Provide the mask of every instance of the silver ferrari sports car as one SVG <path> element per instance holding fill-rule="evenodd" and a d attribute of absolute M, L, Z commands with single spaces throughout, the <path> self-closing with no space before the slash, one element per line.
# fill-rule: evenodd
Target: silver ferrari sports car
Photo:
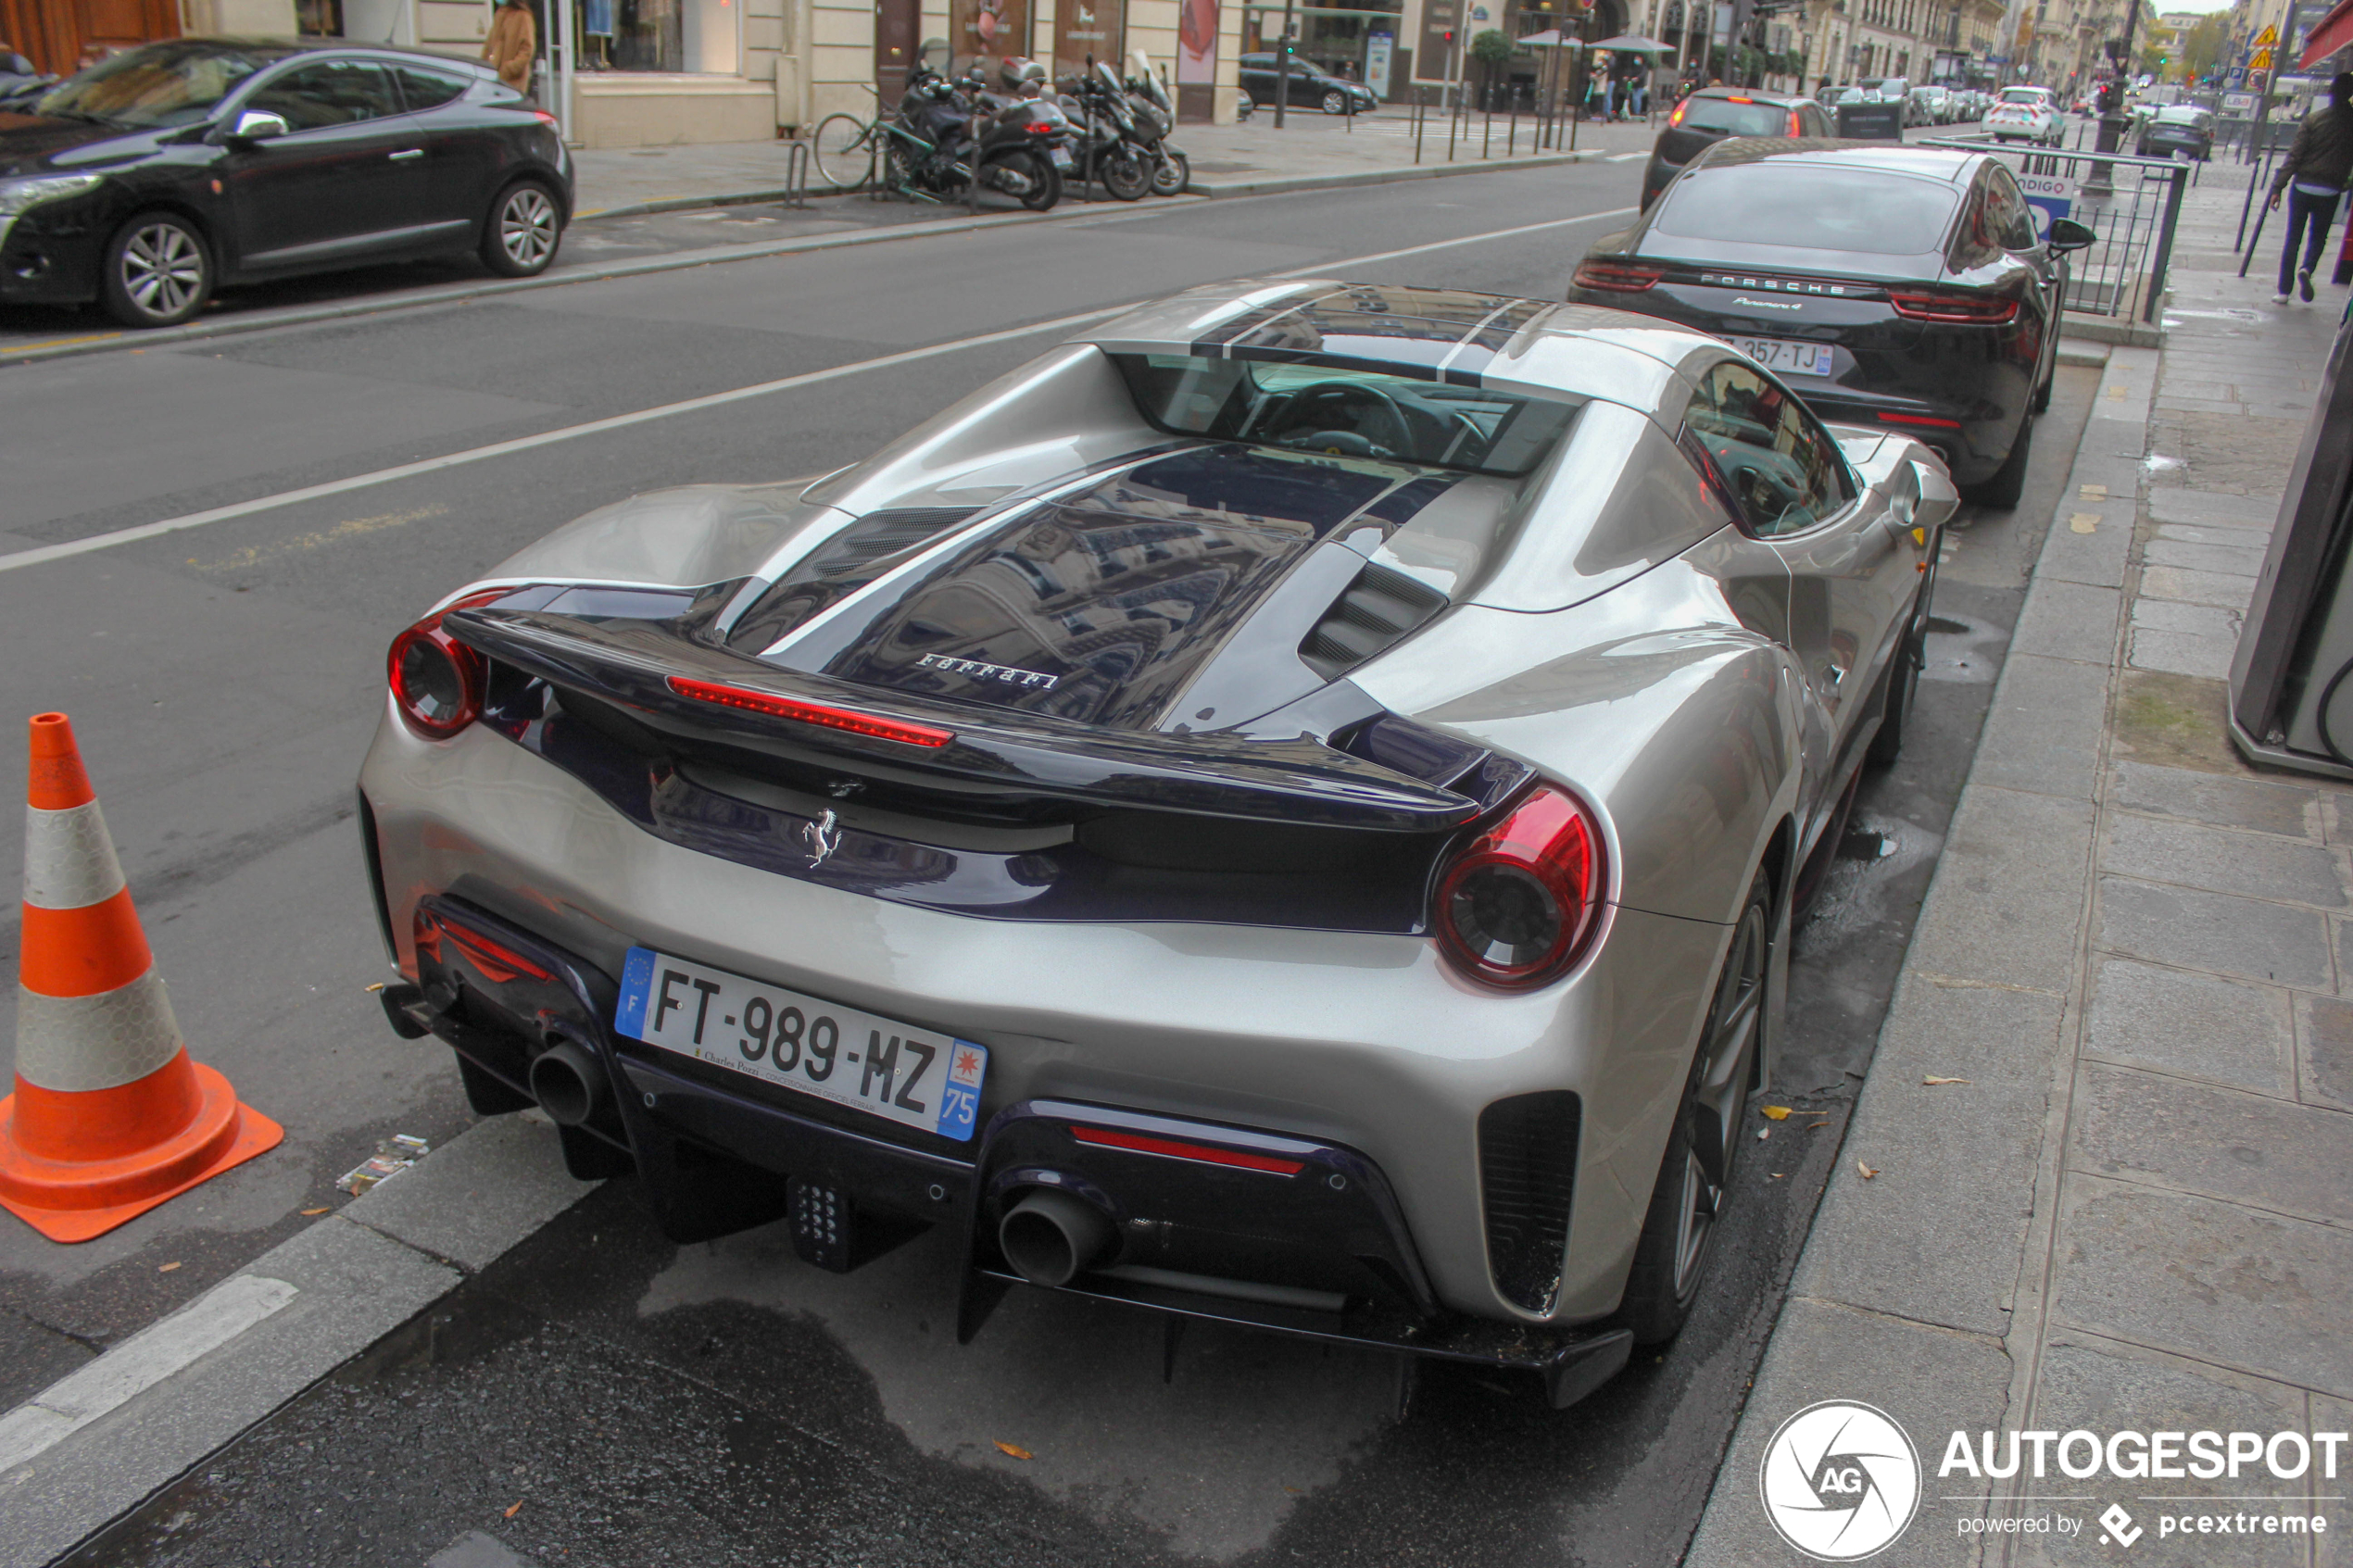
<path fill-rule="evenodd" d="M 962 1336 L 1021 1283 L 1315 1338 L 1536 1373 L 1565 1406 L 1680 1325 L 1704 1279 L 1751 1091 L 1772 1073 L 1791 924 L 1866 766 L 1894 756 L 1916 688 L 1939 538 L 1956 495 L 1934 455 L 1899 434 L 1824 427 L 1778 381 L 1712 337 L 1596 307 L 1388 285 L 1289 282 L 1199 288 L 1053 347 L 857 464 L 813 482 L 667 489 L 590 512 L 457 591 L 393 643 L 385 709 L 360 779 L 361 821 L 396 982 L 384 993 L 394 1028 L 447 1041 L 478 1111 L 543 1108 L 582 1178 L 633 1173 L 665 1233 L 683 1242 L 781 1220 L 809 1263 L 846 1271 L 933 1224 L 963 1239 Z"/>

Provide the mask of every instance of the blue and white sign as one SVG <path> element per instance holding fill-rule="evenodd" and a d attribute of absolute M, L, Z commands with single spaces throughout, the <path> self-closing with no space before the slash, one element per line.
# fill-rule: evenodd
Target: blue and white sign
<path fill-rule="evenodd" d="M 2020 173 L 2017 178 L 2022 194 L 2032 212 L 2037 240 L 2046 239 L 2051 222 L 2070 216 L 2073 202 L 2079 192 L 2078 182 L 2072 176 Z"/>

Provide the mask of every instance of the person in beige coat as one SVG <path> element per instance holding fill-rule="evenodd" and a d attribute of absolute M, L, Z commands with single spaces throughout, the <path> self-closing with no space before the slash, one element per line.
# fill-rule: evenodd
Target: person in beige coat
<path fill-rule="evenodd" d="M 497 10 L 481 57 L 493 64 L 502 82 L 529 95 L 536 47 L 535 23 L 528 0 L 506 0 Z"/>

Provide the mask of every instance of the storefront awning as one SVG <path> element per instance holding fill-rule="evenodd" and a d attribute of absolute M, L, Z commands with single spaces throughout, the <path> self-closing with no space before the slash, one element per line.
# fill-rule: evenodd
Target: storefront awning
<path fill-rule="evenodd" d="M 1677 53 L 1676 46 L 1637 35 L 1619 35 L 1588 44 L 1591 49 L 1616 53 L 1658 56 Z"/>
<path fill-rule="evenodd" d="M 2353 0 L 2341 1 L 2309 33 L 2308 46 L 2297 65 L 2299 69 L 2307 69 L 2353 42 Z"/>

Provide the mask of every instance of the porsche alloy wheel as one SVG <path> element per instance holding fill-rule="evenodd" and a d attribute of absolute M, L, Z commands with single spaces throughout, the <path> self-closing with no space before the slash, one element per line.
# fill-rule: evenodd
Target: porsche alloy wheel
<path fill-rule="evenodd" d="M 498 200 L 484 246 L 484 258 L 493 270 L 510 277 L 532 277 L 545 270 L 552 261 L 560 238 L 561 222 L 554 199 L 543 186 L 530 181 L 510 187 Z"/>
<path fill-rule="evenodd" d="M 1764 1036 L 1769 991 L 1771 940 L 1769 883 L 1761 870 L 1736 922 L 1638 1245 L 1618 1316 L 1641 1345 L 1664 1342 L 1680 1331 L 1705 1275 L 1741 1141 L 1741 1114 L 1755 1075 Z"/>
<path fill-rule="evenodd" d="M 182 324 L 200 311 L 213 286 L 210 257 L 199 233 L 185 220 L 166 213 L 146 213 L 133 218 L 109 245 L 104 279 L 105 302 L 110 314 L 124 324 L 140 329 Z"/>

